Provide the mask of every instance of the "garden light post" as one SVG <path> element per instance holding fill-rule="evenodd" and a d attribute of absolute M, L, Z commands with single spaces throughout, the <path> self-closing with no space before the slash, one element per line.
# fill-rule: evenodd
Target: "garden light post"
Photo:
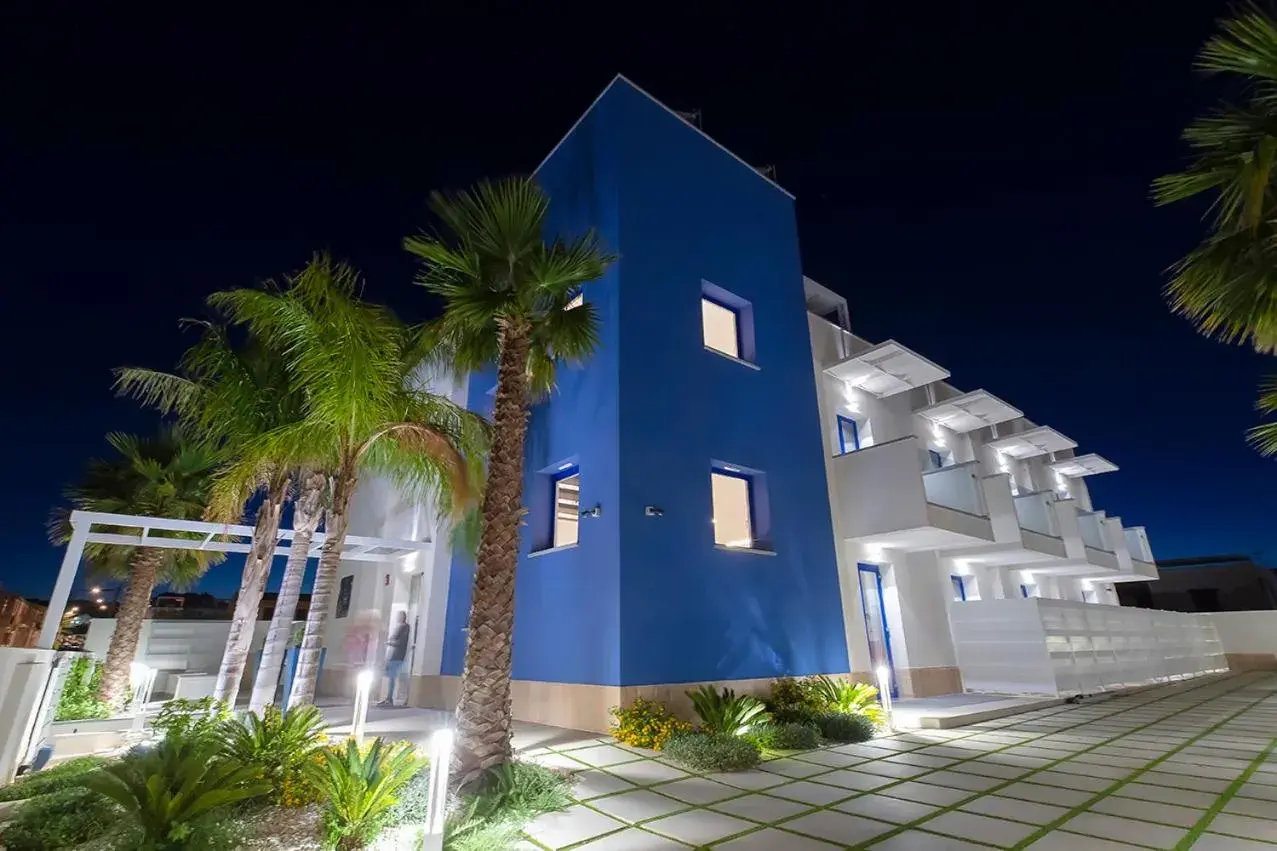
<path fill-rule="evenodd" d="M 448 793 L 448 778 L 453 748 L 453 729 L 444 728 L 434 732 L 431 738 L 426 828 L 422 851 L 442 851 L 443 847 Z"/>
<path fill-rule="evenodd" d="M 354 712 L 351 731 L 351 737 L 358 743 L 362 743 L 371 690 L 376 675 L 372 669 L 366 668 L 359 671 L 356 680 L 356 691 L 354 703 Z"/>
<path fill-rule="evenodd" d="M 877 667 L 876 671 L 879 693 L 886 716 L 888 729 L 894 730 L 894 721 L 892 705 L 890 671 L 886 665 Z"/>

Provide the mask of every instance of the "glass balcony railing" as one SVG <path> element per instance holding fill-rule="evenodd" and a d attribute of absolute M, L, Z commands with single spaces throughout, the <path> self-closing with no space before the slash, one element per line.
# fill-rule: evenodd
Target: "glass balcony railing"
<path fill-rule="evenodd" d="M 978 466 L 974 461 L 927 472 L 922 476 L 926 499 L 930 503 L 977 516 L 987 516 L 982 492 L 976 477 Z"/>
<path fill-rule="evenodd" d="M 1015 509 L 1020 528 L 1045 535 L 1058 537 L 1060 532 L 1056 529 L 1050 506 L 1055 497 L 1049 490 L 1015 496 L 1014 501 Z"/>
<path fill-rule="evenodd" d="M 1101 522 L 1102 518 L 1097 513 L 1079 512 L 1078 517 L 1079 528 L 1083 542 L 1087 547 L 1110 552 L 1112 548 L 1107 542 Z"/>

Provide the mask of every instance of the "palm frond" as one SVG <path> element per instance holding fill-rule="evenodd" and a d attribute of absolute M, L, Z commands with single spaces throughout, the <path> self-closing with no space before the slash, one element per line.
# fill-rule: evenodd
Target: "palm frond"
<path fill-rule="evenodd" d="M 1165 291 L 1172 310 L 1190 319 L 1202 333 L 1229 342 L 1247 342 L 1263 353 L 1277 350 L 1277 221 L 1264 222 L 1258 234 L 1235 232 L 1210 237 L 1175 265 Z"/>
<path fill-rule="evenodd" d="M 1220 31 L 1210 38 L 1200 52 L 1196 62 L 1197 68 L 1208 73 L 1232 73 L 1268 81 L 1277 81 L 1277 22 L 1259 6 L 1253 3 L 1246 3 L 1237 8 L 1232 17 L 1221 20 L 1218 25 Z"/>

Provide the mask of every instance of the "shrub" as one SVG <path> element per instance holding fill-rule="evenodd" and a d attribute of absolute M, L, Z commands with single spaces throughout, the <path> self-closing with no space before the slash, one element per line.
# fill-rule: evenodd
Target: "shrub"
<path fill-rule="evenodd" d="M 74 758 L 37 772 L 21 776 L 11 785 L 0 787 L 0 801 L 20 800 L 48 794 L 64 789 L 78 787 L 82 776 L 101 767 L 108 762 L 105 758 L 92 756 Z"/>
<path fill-rule="evenodd" d="M 660 750 L 672 735 L 691 731 L 691 725 L 673 716 L 663 703 L 638 697 L 629 707 L 611 707 L 610 714 L 616 719 L 609 731 L 617 741 L 632 746 Z"/>
<path fill-rule="evenodd" d="M 845 714 L 863 714 L 876 724 L 885 722 L 885 712 L 877 700 L 878 690 L 874 686 L 864 683 L 836 680 L 824 675 L 813 678 L 814 690 L 820 697 L 822 708 Z"/>
<path fill-rule="evenodd" d="M 311 705 L 298 706 L 284 713 L 275 705 L 266 706 L 262 716 L 250 712 L 243 722 L 230 720 L 223 723 L 221 730 L 223 754 L 248 767 L 256 768 L 272 786 L 271 802 L 285 806 L 299 806 L 314 802 L 315 796 L 307 778 L 306 766 L 315 751 L 326 743 L 325 724 L 321 711 Z"/>
<path fill-rule="evenodd" d="M 767 721 L 769 716 L 763 703 L 750 695 L 737 696 L 731 688 L 725 688 L 720 692 L 708 685 L 703 685 L 698 689 L 686 692 L 701 720 L 701 727 L 704 731 L 738 736 L 748 732 L 755 725 Z"/>
<path fill-rule="evenodd" d="M 762 748 L 773 750 L 808 750 L 818 747 L 820 743 L 820 730 L 814 723 L 770 723 L 758 727 L 749 737 Z"/>
<path fill-rule="evenodd" d="M 534 763 L 515 762 L 497 766 L 487 771 L 475 796 L 465 799 L 452 814 L 445 827 L 445 847 L 450 851 L 487 851 L 515 846 L 523 825 L 542 814 L 565 809 L 572 803 L 569 779 L 552 770 Z"/>
<path fill-rule="evenodd" d="M 62 689 L 54 716 L 56 721 L 106 718 L 111 715 L 109 706 L 96 698 L 102 675 L 102 669 L 91 656 L 82 656 L 71 662 Z"/>
<path fill-rule="evenodd" d="M 408 743 L 388 744 L 377 738 L 370 747 L 361 750 L 352 739 L 341 746 L 324 749 L 322 762 L 308 769 L 324 803 L 325 841 L 343 851 L 365 847 L 386 826 L 398 794 L 425 763 Z"/>
<path fill-rule="evenodd" d="M 744 770 L 756 766 L 760 760 L 760 752 L 758 746 L 744 738 L 720 733 L 690 733 L 672 737 L 666 745 L 665 752 L 670 759 L 696 771 L 716 772 Z"/>
<path fill-rule="evenodd" d="M 817 716 L 816 721 L 824 738 L 836 742 L 862 742 L 870 739 L 874 736 L 876 725 L 866 714 L 854 713 L 828 712 Z"/>
<path fill-rule="evenodd" d="M 153 728 L 162 732 L 166 738 L 187 742 L 198 740 L 215 741 L 224 724 L 233 718 L 227 705 L 210 697 L 197 699 L 178 699 L 166 701 L 152 722 Z"/>
<path fill-rule="evenodd" d="M 111 831 L 121 814 L 121 809 L 116 803 L 92 790 L 75 785 L 42 795 L 22 805 L 0 832 L 0 845 L 12 851 L 42 851 L 74 847 Z"/>
<path fill-rule="evenodd" d="M 82 777 L 83 784 L 120 804 L 141 830 L 143 849 L 190 848 L 199 835 L 202 818 L 215 809 L 270 792 L 270 786 L 261 780 L 257 772 L 219 755 L 213 744 L 207 740 L 169 737 L 151 750 L 137 752 Z"/>

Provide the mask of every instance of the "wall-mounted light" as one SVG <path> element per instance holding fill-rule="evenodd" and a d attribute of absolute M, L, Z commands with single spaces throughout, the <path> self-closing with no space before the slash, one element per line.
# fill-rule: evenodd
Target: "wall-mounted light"
<path fill-rule="evenodd" d="M 664 513 L 662 509 L 654 505 L 647 505 L 644 509 L 644 515 L 650 517 L 661 517 Z"/>

